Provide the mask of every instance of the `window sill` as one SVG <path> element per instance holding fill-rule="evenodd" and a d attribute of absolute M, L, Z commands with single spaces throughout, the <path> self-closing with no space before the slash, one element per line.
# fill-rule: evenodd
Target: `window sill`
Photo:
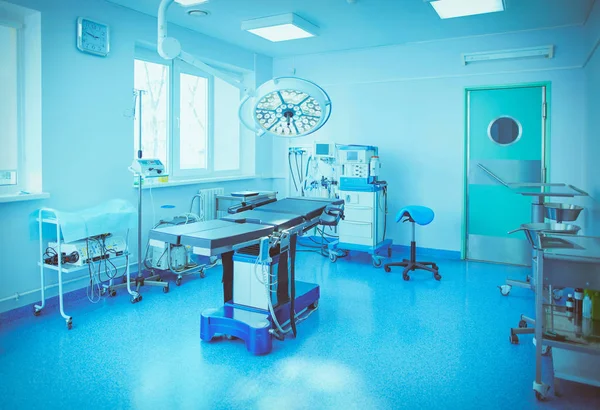
<path fill-rule="evenodd" d="M 40 193 L 26 193 L 28 194 L 23 193 L 6 195 L 0 195 L 0 203 L 16 202 L 23 201 L 27 201 L 45 199 L 50 197 L 49 193 L 42 192 Z"/>
<path fill-rule="evenodd" d="M 262 177 L 255 175 L 239 175 L 237 176 L 228 176 L 208 178 L 203 178 L 184 180 L 179 180 L 164 182 L 159 182 L 154 184 L 144 185 L 142 187 L 143 190 L 150 189 L 155 189 L 171 187 L 193 185 L 208 183 L 220 182 L 237 181 L 243 180 L 258 179 Z M 137 185 L 133 185 L 133 188 L 137 190 Z"/>

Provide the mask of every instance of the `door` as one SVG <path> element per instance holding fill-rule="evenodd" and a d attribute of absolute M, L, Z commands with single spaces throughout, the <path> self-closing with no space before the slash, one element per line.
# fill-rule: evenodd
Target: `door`
<path fill-rule="evenodd" d="M 531 198 L 516 194 L 502 183 L 532 182 L 538 183 L 545 179 L 544 160 L 546 109 L 546 86 L 467 90 L 467 182 L 465 251 L 467 259 L 527 266 L 531 264 L 531 247 L 522 234 L 507 234 L 522 224 L 531 222 Z"/>

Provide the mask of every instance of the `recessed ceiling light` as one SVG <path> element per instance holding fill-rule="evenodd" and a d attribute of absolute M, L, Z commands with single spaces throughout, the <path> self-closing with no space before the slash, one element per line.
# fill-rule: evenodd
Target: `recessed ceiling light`
<path fill-rule="evenodd" d="M 210 14 L 208 11 L 204 10 L 194 9 L 190 9 L 192 10 L 188 10 L 187 13 L 189 16 L 196 17 L 204 17 L 209 15 Z"/>
<path fill-rule="evenodd" d="M 197 5 L 205 3 L 209 1 L 210 0 L 175 0 L 175 2 L 185 7 L 188 7 Z"/>
<path fill-rule="evenodd" d="M 504 4 L 504 0 L 437 0 L 433 1 L 429 1 L 441 19 L 445 19 L 459 17 L 497 12 L 505 10 Z"/>
<path fill-rule="evenodd" d="M 277 42 L 312 37 L 318 35 L 318 27 L 292 13 L 250 20 L 242 22 L 242 29 L 276 43 Z"/>

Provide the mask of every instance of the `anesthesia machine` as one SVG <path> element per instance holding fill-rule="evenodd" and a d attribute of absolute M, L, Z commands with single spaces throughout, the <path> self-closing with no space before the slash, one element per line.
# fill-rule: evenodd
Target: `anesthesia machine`
<path fill-rule="evenodd" d="M 339 255 L 338 249 L 360 251 L 369 253 L 372 257 L 373 266 L 378 267 L 382 266 L 382 258 L 377 254 L 387 248 L 387 257 L 391 256 L 392 239 L 385 239 L 386 229 L 387 199 L 387 182 L 378 180 L 380 165 L 377 147 L 361 145 L 344 145 L 338 147 L 338 160 L 341 167 L 339 196 L 345 203 L 345 219 L 339 223 L 339 239 L 328 244 L 330 260 L 335 263 Z"/>

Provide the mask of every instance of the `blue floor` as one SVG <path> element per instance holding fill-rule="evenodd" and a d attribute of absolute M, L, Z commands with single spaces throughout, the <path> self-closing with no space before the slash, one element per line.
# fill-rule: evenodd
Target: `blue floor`
<path fill-rule="evenodd" d="M 446 408 L 451 409 L 600 408 L 600 389 L 567 382 L 563 382 L 564 397 L 551 396 L 544 404 L 536 401 L 531 387 L 534 379 L 534 348 L 530 336 L 523 336 L 519 345 L 509 344 L 509 327 L 517 325 L 520 313 L 532 314 L 533 292 L 514 288 L 509 297 L 502 297 L 496 287 L 507 277 L 523 278 L 525 269 L 453 260 L 438 260 L 443 280 L 436 283 L 427 272 L 412 273 L 411 282 L 404 282 L 398 269 L 389 274 L 372 267 L 368 255 L 354 254 L 333 264 L 316 253 L 299 253 L 297 279 L 321 284 L 320 308 L 298 327 L 298 338 L 275 343 L 271 354 L 259 357 L 248 354 L 242 341 L 199 342 L 199 321 L 201 309 L 222 305 L 221 274 L 220 266 L 207 272 L 207 278 L 187 277 L 181 287 L 171 286 L 171 293 L 163 294 L 159 288 L 143 288 L 143 301 L 133 306 L 124 292 L 92 306 L 85 298 L 67 305 L 65 310 L 74 317 L 74 328 L 68 331 L 56 308 L 44 310 L 39 317 L 28 316 L 0 324 L 0 409 L 62 408 L 177 409 L 353 409 Z M 545 382 L 551 384 L 550 358 L 545 358 Z"/>

